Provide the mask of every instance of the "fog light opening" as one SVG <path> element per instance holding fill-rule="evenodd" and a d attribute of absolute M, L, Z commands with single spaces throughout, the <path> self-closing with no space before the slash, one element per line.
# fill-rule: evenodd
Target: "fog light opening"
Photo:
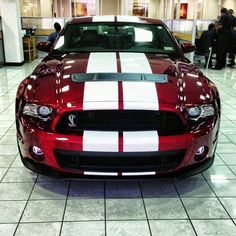
<path fill-rule="evenodd" d="M 195 153 L 195 157 L 193 158 L 197 161 L 200 161 L 204 159 L 206 156 L 208 152 L 208 147 L 206 146 L 203 146 L 199 147 Z"/>
<path fill-rule="evenodd" d="M 29 148 L 29 151 L 33 159 L 37 160 L 38 161 L 43 161 L 44 157 L 44 154 L 41 148 L 37 146 L 33 146 Z"/>

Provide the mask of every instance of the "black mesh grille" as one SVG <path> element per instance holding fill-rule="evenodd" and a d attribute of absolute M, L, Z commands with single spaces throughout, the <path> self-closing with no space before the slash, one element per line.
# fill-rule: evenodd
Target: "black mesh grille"
<path fill-rule="evenodd" d="M 156 171 L 173 169 L 177 167 L 182 161 L 184 157 L 186 151 L 184 150 L 169 151 L 163 152 L 156 152 L 134 153 L 112 153 L 90 152 L 78 152 L 63 150 L 54 150 L 54 152 L 58 165 L 64 169 L 70 170 L 85 171 L 118 172 L 127 172 L 150 171 Z"/>
<path fill-rule="evenodd" d="M 177 114 L 173 112 L 155 111 L 148 111 L 120 110 L 95 110 L 93 111 L 85 111 L 67 112 L 62 115 L 56 127 L 57 132 L 62 133 L 68 133 L 79 132 L 85 130 L 113 131 L 134 131 L 153 130 L 157 130 L 159 133 L 159 135 L 171 135 L 178 134 L 184 131 L 185 129 L 184 125 L 180 118 Z M 73 126 L 69 118 L 74 116 L 73 121 Z"/>

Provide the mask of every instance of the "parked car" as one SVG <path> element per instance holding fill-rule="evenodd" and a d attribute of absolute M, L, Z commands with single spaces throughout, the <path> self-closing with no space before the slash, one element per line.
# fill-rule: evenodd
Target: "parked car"
<path fill-rule="evenodd" d="M 166 25 L 160 20 L 139 17 L 117 16 L 76 17 L 67 23 L 50 49 L 45 42 L 40 42 L 37 47 L 48 54 L 35 69 L 32 74 L 20 83 L 16 98 L 16 116 L 17 138 L 21 159 L 25 166 L 34 171 L 48 175 L 67 177 L 85 177 L 89 178 L 101 176 L 109 178 L 147 176 L 186 176 L 194 174 L 209 168 L 213 163 L 217 143 L 220 120 L 220 100 L 218 91 L 214 83 L 204 76 L 197 66 L 193 65 L 183 54 L 194 51 L 194 46 L 189 43 L 179 45 L 169 31 Z"/>

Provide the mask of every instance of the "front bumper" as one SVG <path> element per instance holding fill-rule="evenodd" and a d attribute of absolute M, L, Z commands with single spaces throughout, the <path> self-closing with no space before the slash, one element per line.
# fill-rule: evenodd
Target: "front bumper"
<path fill-rule="evenodd" d="M 132 179 L 134 178 L 134 176 L 105 176 L 83 175 L 78 175 L 77 173 L 59 172 L 49 166 L 36 162 L 31 159 L 27 158 L 23 158 L 21 154 L 21 159 L 23 164 L 29 169 L 40 174 L 56 178 L 73 178 L 84 179 L 82 178 L 91 179 L 98 179 L 99 177 L 99 180 L 104 179 Z M 172 173 L 168 173 L 160 175 L 146 175 L 141 177 L 136 175 L 136 179 L 139 177 L 142 179 L 152 179 L 162 177 L 168 177 L 185 178 L 196 174 L 206 170 L 210 167 L 211 167 L 214 162 L 214 156 L 210 157 L 212 158 L 208 158 L 202 162 L 183 168 L 180 170 Z"/>
<path fill-rule="evenodd" d="M 70 153 L 75 156 L 74 161 L 78 162 L 77 156 L 82 157 L 84 162 L 88 153 L 83 151 L 83 134 L 79 135 L 65 135 L 54 133 L 47 133 L 41 130 L 23 126 L 18 129 L 18 145 L 22 161 L 27 168 L 42 174 L 58 177 L 95 178 L 132 178 L 136 177 L 149 178 L 172 176 L 183 177 L 195 174 L 205 170 L 211 166 L 214 160 L 214 155 L 217 143 L 218 129 L 219 125 L 216 122 L 215 125 L 203 131 L 195 133 L 190 132 L 179 135 L 169 136 L 160 136 L 158 141 L 159 143 L 159 150 L 155 152 L 139 151 L 141 152 L 122 152 L 112 153 L 116 159 L 126 158 L 126 162 L 131 162 L 128 167 L 132 166 L 132 160 L 141 155 L 144 160 L 151 156 L 150 161 L 144 165 L 133 163 L 136 165 L 134 169 L 123 166 L 118 166 L 114 165 L 114 169 L 111 165 L 105 167 L 105 169 L 101 169 L 99 164 L 89 169 L 77 167 L 69 167 L 61 164 L 57 156 L 58 152 L 65 157 Z M 36 161 L 29 150 L 33 146 L 38 146 L 44 151 L 44 159 L 41 161 Z M 164 166 L 159 164 L 169 160 L 173 156 L 179 151 L 184 151 L 183 157 L 176 161 L 174 161 L 174 165 Z M 206 146 L 208 151 L 202 160 L 196 161 L 194 158 L 197 149 L 202 146 Z M 110 153 L 96 152 L 92 152 L 92 156 L 103 157 Z M 163 160 L 160 161 L 161 156 L 165 156 Z M 90 159 L 92 164 L 94 159 Z M 136 144 L 140 141 L 137 139 Z M 67 159 L 64 159 L 65 164 Z M 154 165 L 152 162 L 154 159 Z"/>

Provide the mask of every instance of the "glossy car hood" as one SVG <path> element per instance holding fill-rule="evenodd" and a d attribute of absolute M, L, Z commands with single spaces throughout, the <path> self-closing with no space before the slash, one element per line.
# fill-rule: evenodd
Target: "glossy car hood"
<path fill-rule="evenodd" d="M 147 83 L 154 83 L 156 88 L 159 103 L 174 104 L 182 105 L 183 104 L 198 104 L 212 100 L 210 92 L 209 82 L 196 67 L 185 62 L 179 61 L 171 61 L 168 57 L 150 54 L 136 53 L 126 53 L 127 58 L 125 62 L 118 53 L 113 53 L 113 59 L 109 58 L 110 54 L 106 53 L 100 53 L 96 54 L 96 60 L 91 64 L 91 54 L 87 53 L 71 54 L 55 57 L 46 57 L 38 66 L 30 78 L 28 88 L 26 95 L 28 99 L 41 103 L 59 105 L 70 103 L 73 104 L 85 102 L 84 99 L 87 84 L 93 83 L 94 88 L 88 96 L 91 96 L 91 101 L 89 97 L 86 102 L 94 101 L 93 97 L 98 98 L 96 102 L 116 102 L 117 98 L 112 96 L 107 97 L 102 95 L 111 93 L 110 88 L 115 90 L 114 86 L 102 86 L 102 82 L 98 81 L 88 82 L 74 82 L 71 75 L 85 73 L 112 73 L 116 72 L 121 73 L 125 71 L 125 73 L 140 73 L 167 74 L 167 82 L 163 83 L 156 82 L 136 81 L 129 82 L 129 91 L 126 93 L 134 93 L 135 90 L 141 93 L 149 90 L 142 90 L 143 87 L 148 86 Z M 107 81 L 106 84 L 113 83 L 117 84 L 119 101 L 123 102 L 124 99 L 131 102 L 154 102 L 152 96 L 146 97 L 141 94 L 136 96 L 119 96 L 119 82 L 127 85 L 127 81 L 117 82 Z"/>

